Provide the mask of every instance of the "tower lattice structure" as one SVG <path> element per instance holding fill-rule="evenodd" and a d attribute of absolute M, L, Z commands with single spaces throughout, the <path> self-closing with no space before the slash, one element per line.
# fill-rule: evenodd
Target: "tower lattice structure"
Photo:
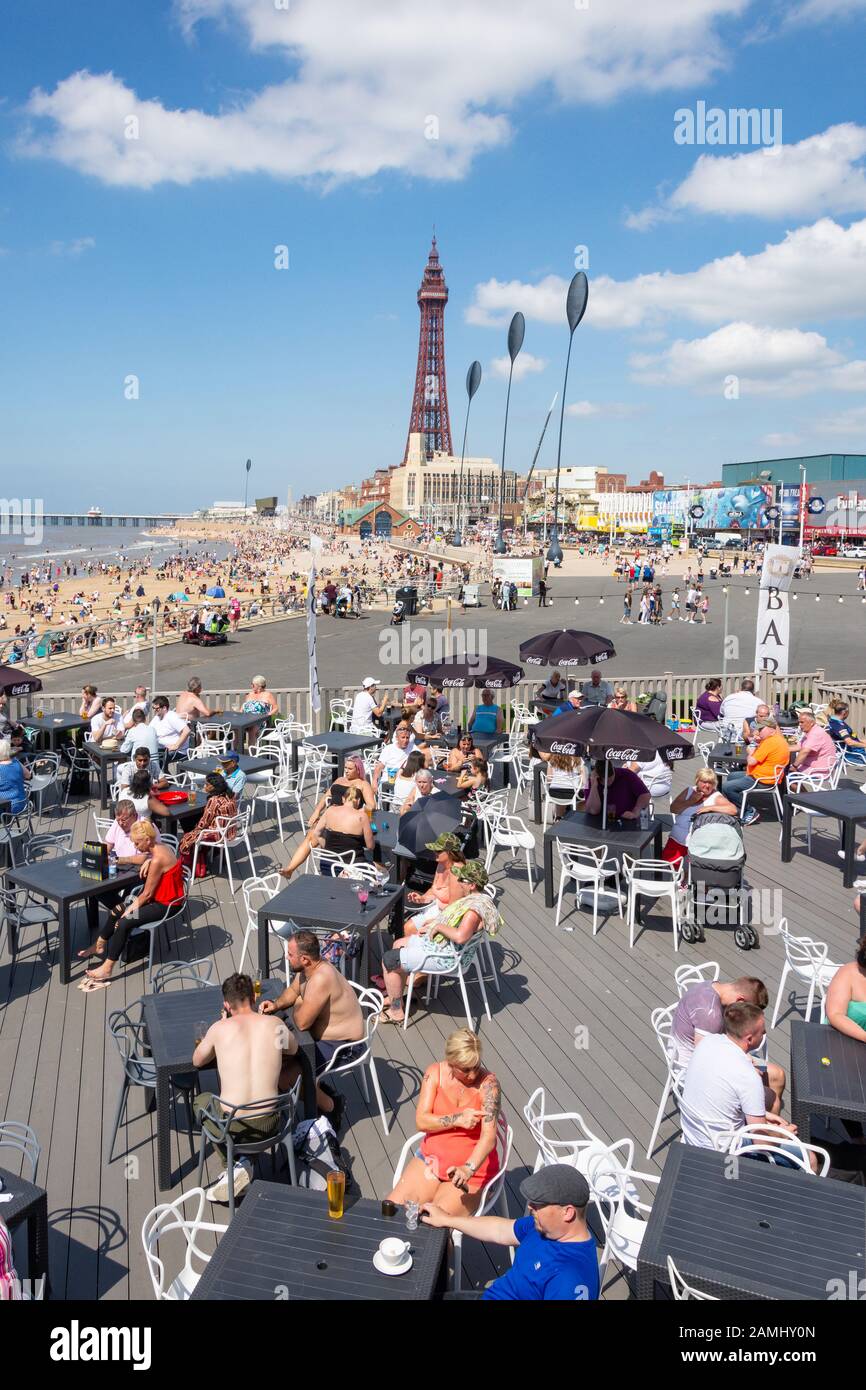
<path fill-rule="evenodd" d="M 436 450 L 452 454 L 452 445 L 446 383 L 444 341 L 444 313 L 448 293 L 434 235 L 431 248 L 417 297 L 421 316 L 418 356 L 409 430 L 409 434 L 421 434 L 424 454 L 429 460 Z M 407 439 L 404 463 L 408 457 L 409 443 Z"/>

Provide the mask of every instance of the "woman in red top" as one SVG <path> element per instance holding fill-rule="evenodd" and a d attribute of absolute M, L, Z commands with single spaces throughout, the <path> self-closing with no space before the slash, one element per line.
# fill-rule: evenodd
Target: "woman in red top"
<path fill-rule="evenodd" d="M 135 821 L 129 833 L 136 847 L 145 857 L 140 872 L 145 884 L 139 895 L 128 895 L 109 912 L 107 923 L 90 953 L 101 962 L 88 970 L 80 986 L 84 991 L 107 987 L 111 980 L 113 970 L 125 946 L 131 931 L 137 926 L 159 921 L 163 918 L 169 905 L 184 898 L 185 890 L 182 867 L 170 845 L 157 841 L 156 831 L 150 821 Z"/>
<path fill-rule="evenodd" d="M 496 1144 L 501 1092 L 497 1078 L 481 1065 L 481 1044 L 477 1035 L 465 1028 L 452 1033 L 446 1041 L 444 1061 L 429 1066 L 423 1078 L 416 1113 L 416 1125 L 426 1136 L 388 1198 L 401 1205 L 409 1201 L 433 1204 L 453 1215 L 471 1215 L 476 1211 L 483 1186 L 500 1170 Z"/>

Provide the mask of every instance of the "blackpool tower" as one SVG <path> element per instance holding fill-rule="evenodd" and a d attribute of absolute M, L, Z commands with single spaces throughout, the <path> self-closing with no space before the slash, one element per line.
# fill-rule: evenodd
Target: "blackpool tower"
<path fill-rule="evenodd" d="M 423 454 L 429 459 L 436 450 L 451 455 L 452 447 L 446 385 L 444 343 L 444 312 L 448 296 L 434 235 L 428 260 L 417 296 L 421 317 L 418 356 L 409 430 L 409 435 L 420 434 Z M 407 438 L 404 464 L 409 454 L 409 442 Z"/>

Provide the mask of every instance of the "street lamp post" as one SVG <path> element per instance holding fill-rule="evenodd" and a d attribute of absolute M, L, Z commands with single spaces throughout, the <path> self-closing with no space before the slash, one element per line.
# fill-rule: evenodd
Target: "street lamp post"
<path fill-rule="evenodd" d="M 800 498 L 799 551 L 800 557 L 802 560 L 804 548 L 804 533 L 806 509 L 806 469 L 805 464 L 799 464 L 800 478 Z"/>
<path fill-rule="evenodd" d="M 463 475 L 469 416 L 472 400 L 480 384 L 482 376 L 481 363 L 476 360 L 471 364 L 466 377 L 467 404 L 458 485 L 457 512 L 457 523 L 452 539 L 452 545 L 459 547 L 462 543 L 461 525 L 462 521 Z"/>
<path fill-rule="evenodd" d="M 251 459 L 247 458 L 245 466 L 245 482 L 244 505 L 244 512 L 246 513 L 248 502 L 248 488 L 249 474 L 252 466 Z"/>
<path fill-rule="evenodd" d="M 514 362 L 522 346 L 525 333 L 525 320 L 523 314 L 518 311 L 513 316 L 508 331 L 508 349 L 510 361 L 506 403 L 499 488 L 498 532 L 494 547 L 495 554 L 503 554 L 507 550 L 503 534 L 504 472 L 508 417 Z"/>
<path fill-rule="evenodd" d="M 561 451 L 567 383 L 574 333 L 585 312 L 588 299 L 588 281 L 585 272 L 580 271 L 575 274 L 570 284 L 567 296 L 566 311 L 569 328 L 569 342 L 566 362 L 560 418 L 556 470 L 553 526 L 547 557 L 557 568 L 562 562 L 562 551 L 558 535 L 558 515 Z"/>

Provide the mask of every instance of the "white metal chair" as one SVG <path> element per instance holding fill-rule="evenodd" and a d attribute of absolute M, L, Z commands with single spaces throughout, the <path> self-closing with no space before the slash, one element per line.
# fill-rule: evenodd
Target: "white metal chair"
<path fill-rule="evenodd" d="M 471 966 L 475 967 L 487 1019 L 492 1020 L 478 953 L 486 933 L 479 929 L 463 946 L 456 946 L 449 942 L 442 944 L 430 943 L 430 955 L 423 960 L 416 970 L 409 973 L 404 1010 L 403 1031 L 407 1029 L 416 974 L 423 973 L 427 976 L 426 1002 L 429 1003 L 432 989 L 438 996 L 438 985 L 442 977 L 455 976 L 458 981 L 466 1013 L 468 1029 L 474 1030 L 474 1021 L 470 1011 L 465 978 L 467 972 Z"/>
<path fill-rule="evenodd" d="M 716 982 L 720 976 L 720 964 L 714 960 L 700 963 L 690 963 L 675 968 L 674 975 L 678 998 L 682 998 L 687 989 L 696 984 Z"/>
<path fill-rule="evenodd" d="M 485 847 L 489 846 L 493 827 L 502 815 L 507 813 L 508 807 L 508 794 L 506 788 L 493 791 L 482 789 L 474 793 L 474 799 L 477 817 L 483 833 Z"/>
<path fill-rule="evenodd" d="M 589 1159 L 587 1177 L 603 1228 L 605 1239 L 600 1261 L 602 1270 L 610 1258 L 614 1258 L 624 1270 L 635 1271 L 652 1204 L 639 1196 L 635 1188 L 638 1182 L 654 1189 L 661 1179 L 658 1175 L 639 1173 L 630 1167 L 626 1170 L 608 1154 L 599 1154 Z"/>
<path fill-rule="evenodd" d="M 333 1077 L 359 1068 L 360 1082 L 365 1101 L 369 1106 L 370 1098 L 365 1066 L 369 1072 L 376 1098 L 385 1135 L 389 1133 L 383 1098 L 372 1051 L 372 1041 L 385 1005 L 384 997 L 379 990 L 361 985 L 350 980 L 349 984 L 357 992 L 359 1004 L 365 1016 L 365 1034 L 360 1043 L 343 1043 L 339 1044 L 323 1070 L 317 1073 L 316 1079 L 318 1083 L 326 1076 Z M 348 1057 L 348 1052 L 361 1046 L 363 1050 L 358 1056 Z"/>
<path fill-rule="evenodd" d="M 299 749 L 300 769 L 298 787 L 299 795 L 303 795 L 308 778 L 314 783 L 314 799 L 317 803 L 320 797 L 322 781 L 326 773 L 330 775 L 336 765 L 334 758 L 325 749 L 321 749 L 311 745 L 300 745 Z"/>
<path fill-rule="evenodd" d="M 332 698 L 329 703 L 330 730 L 338 730 L 345 731 L 348 725 L 352 707 L 351 702 L 345 699 Z"/>
<path fill-rule="evenodd" d="M 667 1256 L 667 1270 L 674 1301 L 719 1301 L 716 1296 L 705 1293 L 689 1285 L 682 1276 L 671 1256 Z"/>
<path fill-rule="evenodd" d="M 770 777 L 756 780 L 755 785 L 747 789 L 742 793 L 740 809 L 740 817 L 744 821 L 748 805 L 749 798 L 760 795 L 770 795 L 776 810 L 780 826 L 783 819 L 783 808 L 780 789 L 783 783 L 788 764 L 776 764 L 773 769 Z"/>
<path fill-rule="evenodd" d="M 580 789 L 576 787 L 570 790 L 564 787 L 552 787 L 547 777 L 542 777 L 542 798 L 543 806 L 542 827 L 546 828 L 551 807 L 559 808 L 564 806 L 569 810 L 576 810 L 580 795 Z"/>
<path fill-rule="evenodd" d="M 480 1199 L 475 1215 L 480 1217 L 497 1209 L 500 1216 L 508 1217 L 505 1179 L 513 1142 L 513 1131 L 501 1110 L 497 1125 L 496 1150 L 499 1161 L 498 1171 L 481 1190 Z M 407 1162 L 425 1136 L 421 1131 L 409 1137 L 404 1143 L 394 1172 L 393 1183 L 394 1188 L 401 1178 Z M 458 1292 L 462 1286 L 462 1232 L 450 1231 L 454 1254 L 454 1270 L 451 1289 Z"/>
<path fill-rule="evenodd" d="M 646 1154 L 648 1158 L 652 1155 L 669 1099 L 673 1094 L 678 1104 L 680 1099 L 685 1078 L 685 1068 L 676 1061 L 671 1036 L 672 1021 L 676 1006 L 671 1006 L 652 1010 L 651 1023 L 665 1063 L 666 1077 Z"/>
<path fill-rule="evenodd" d="M 591 887 L 593 898 L 593 937 L 598 933 L 598 922 L 599 894 L 603 893 L 609 897 L 615 896 L 619 914 L 623 916 L 623 904 L 618 861 L 607 856 L 607 846 L 589 847 L 567 844 L 557 839 L 556 846 L 560 862 L 560 878 L 556 910 L 555 925 L 559 926 L 565 885 L 570 881 L 574 881 L 579 906 L 581 886 Z M 573 931 L 574 927 L 565 927 L 566 931 Z M 612 882 L 612 890 L 607 887 Z"/>
<path fill-rule="evenodd" d="M 802 1140 L 796 1135 L 769 1122 L 759 1122 L 721 1133 L 716 1136 L 716 1147 L 730 1156 L 752 1156 L 773 1162 L 777 1158 L 794 1165 L 806 1173 L 813 1173 L 809 1155 L 814 1153 L 818 1165 L 816 1176 L 825 1178 L 831 1165 L 830 1155 L 826 1149 Z"/>
<path fill-rule="evenodd" d="M 816 993 L 823 1009 L 825 1004 L 826 990 L 839 966 L 828 959 L 828 947 L 825 943 L 806 937 L 798 937 L 789 932 L 786 917 L 779 920 L 779 930 L 785 950 L 785 959 L 770 1027 L 775 1027 L 778 1017 L 787 979 L 790 974 L 798 981 L 808 986 L 805 1019 L 809 1022 Z"/>
<path fill-rule="evenodd" d="M 814 792 L 837 789 L 844 764 L 844 755 L 840 757 L 837 748 L 837 758 L 833 768 L 829 773 L 822 775 L 795 771 L 788 774 L 787 785 L 787 792 Z M 812 822 L 823 815 L 820 811 L 794 804 L 791 809 L 792 817 L 800 814 L 806 817 L 807 852 L 811 854 L 812 842 Z"/>
<path fill-rule="evenodd" d="M 282 810 L 283 805 L 294 808 L 299 819 L 301 833 L 304 834 L 306 830 L 298 784 L 298 777 L 289 770 L 284 768 L 274 780 L 258 793 L 250 804 L 252 815 L 257 805 L 274 807 L 277 819 L 280 841 L 283 842 L 285 838 L 283 827 Z"/>
<path fill-rule="evenodd" d="M 93 815 L 94 825 L 97 838 L 100 843 L 105 843 L 108 832 L 114 823 L 113 817 L 109 816 L 100 816 L 94 810 Z"/>
<path fill-rule="evenodd" d="M 540 1086 L 531 1096 L 523 1111 L 526 1121 L 537 1147 L 537 1152 L 533 1171 L 537 1171 L 543 1166 L 562 1163 L 568 1164 L 587 1177 L 590 1160 L 601 1154 L 607 1155 L 626 1173 L 634 1166 L 634 1144 L 629 1137 L 610 1144 L 592 1131 L 578 1112 L 550 1113 L 546 1111 L 546 1099 L 544 1089 Z M 563 1129 L 570 1131 L 564 1138 L 560 1133 Z"/>
<path fill-rule="evenodd" d="M 284 882 L 279 873 L 275 872 L 265 876 L 248 878 L 241 884 L 246 914 L 246 925 L 241 955 L 238 965 L 238 971 L 242 972 L 251 936 L 258 936 L 258 908 L 278 894 Z M 287 944 L 284 939 L 278 936 L 282 949 L 287 980 L 290 973 Z M 275 936 L 273 924 L 269 923 L 269 932 Z"/>
<path fill-rule="evenodd" d="M 637 918 L 638 898 L 644 897 L 656 900 L 665 898 L 670 901 L 674 948 L 677 951 L 680 926 L 680 896 L 682 889 L 682 863 L 675 865 L 663 860 L 645 859 L 636 860 L 627 854 L 622 855 L 622 870 L 628 888 L 627 917 L 629 929 L 629 946 L 633 948 Z"/>
<path fill-rule="evenodd" d="M 235 892 L 231 863 L 231 855 L 239 846 L 243 846 L 249 859 L 250 867 L 254 877 L 256 870 L 249 835 L 251 808 L 248 804 L 234 816 L 217 817 L 213 825 L 205 833 L 209 838 L 195 840 L 192 865 L 192 874 L 194 879 L 200 849 L 213 850 L 219 852 L 227 868 L 231 893 Z"/>
<path fill-rule="evenodd" d="M 203 1217 L 206 1195 L 203 1187 L 196 1187 L 172 1202 L 155 1206 L 145 1217 L 141 1231 L 143 1248 L 156 1300 L 164 1301 L 185 1301 L 190 1298 L 204 1270 L 212 1255 L 199 1247 L 198 1240 L 204 1231 L 218 1236 L 229 1230 L 226 1223 L 204 1222 Z M 165 1263 L 159 1252 L 160 1243 L 174 1231 L 180 1231 L 187 1247 L 183 1266 L 169 1283 Z M 194 1203 L 194 1215 L 185 1217 L 184 1210 L 190 1203 Z"/>
<path fill-rule="evenodd" d="M 226 753 L 231 749 L 233 742 L 233 731 L 230 723 L 224 723 L 218 720 L 204 720 L 198 722 L 197 728 L 199 740 L 198 746 L 207 750 L 206 756 Z"/>
<path fill-rule="evenodd" d="M 530 892 L 534 892 L 535 884 L 532 871 L 535 855 L 535 837 L 520 817 L 502 813 L 488 824 L 490 833 L 485 864 L 485 869 L 489 872 L 495 850 L 500 847 L 512 851 L 511 858 L 516 858 L 514 851 L 525 852 L 527 875 Z"/>
<path fill-rule="evenodd" d="M 354 851 L 347 851 L 340 853 L 328 851 L 323 848 L 314 846 L 306 862 L 307 872 L 311 864 L 315 873 L 322 874 L 327 870 L 333 876 L 342 870 L 354 866 L 356 857 Z"/>

